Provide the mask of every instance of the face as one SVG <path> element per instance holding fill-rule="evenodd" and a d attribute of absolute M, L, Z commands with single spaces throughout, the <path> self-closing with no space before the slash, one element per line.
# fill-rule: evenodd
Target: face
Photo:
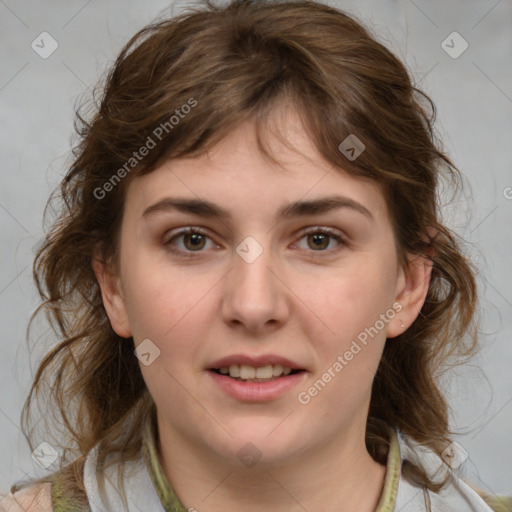
<path fill-rule="evenodd" d="M 273 148 L 283 167 L 271 164 L 258 152 L 253 125 L 246 122 L 203 157 L 167 161 L 150 174 L 134 179 L 128 187 L 121 233 L 119 269 L 111 278 L 96 265 L 106 308 L 114 330 L 123 337 L 133 336 L 145 382 L 156 404 L 160 431 L 205 453 L 236 463 L 245 444 L 251 441 L 266 462 L 275 463 L 319 448 L 346 436 L 363 441 L 372 383 L 385 343 L 405 330 L 417 315 L 427 291 L 428 271 L 406 272 L 399 267 L 392 229 L 384 197 L 376 184 L 351 177 L 321 158 L 291 111 L 280 131 L 301 154 L 276 142 Z M 189 201 L 208 202 L 215 206 L 193 205 Z M 325 198 L 336 199 L 327 208 Z"/>

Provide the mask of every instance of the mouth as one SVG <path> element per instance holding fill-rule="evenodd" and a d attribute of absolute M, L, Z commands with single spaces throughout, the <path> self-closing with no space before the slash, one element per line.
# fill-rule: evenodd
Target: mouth
<path fill-rule="evenodd" d="M 210 368 L 207 373 L 211 376 L 214 387 L 241 403 L 260 403 L 272 401 L 287 396 L 296 387 L 303 383 L 306 378 L 307 370 L 276 364 L 269 364 L 262 366 L 256 366 L 231 364 L 227 366 L 221 366 L 217 368 Z"/>
<path fill-rule="evenodd" d="M 217 368 L 211 368 L 208 370 L 236 381 L 251 383 L 262 383 L 274 381 L 293 375 L 306 372 L 303 369 L 293 368 L 279 364 L 269 364 L 257 367 L 244 364 L 232 364 L 228 366 L 221 366 Z"/>

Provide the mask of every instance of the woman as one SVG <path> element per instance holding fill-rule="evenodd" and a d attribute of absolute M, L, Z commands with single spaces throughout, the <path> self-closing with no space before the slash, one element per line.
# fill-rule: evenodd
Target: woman
<path fill-rule="evenodd" d="M 32 401 L 46 389 L 56 419 L 52 432 L 64 451 L 59 470 L 24 487 L 15 485 L 3 501 L 4 509 L 47 510 L 138 510 L 209 511 L 226 510 L 447 511 L 512 510 L 505 500 L 476 491 L 456 473 L 468 454 L 451 439 L 447 404 L 437 378 L 446 366 L 464 363 L 477 349 L 475 311 L 477 298 L 473 270 L 453 235 L 441 222 L 435 193 L 443 173 L 457 182 L 458 168 L 436 147 L 425 95 L 413 86 L 405 66 L 352 17 L 322 3 L 269 1 L 218 6 L 208 3 L 172 19 L 156 22 L 137 33 L 125 47 L 108 75 L 100 106 L 89 121 L 79 115 L 81 141 L 61 189 L 63 208 L 36 257 L 34 275 L 46 310 L 62 340 L 41 362 L 24 409 L 25 426 L 29 424 Z"/>

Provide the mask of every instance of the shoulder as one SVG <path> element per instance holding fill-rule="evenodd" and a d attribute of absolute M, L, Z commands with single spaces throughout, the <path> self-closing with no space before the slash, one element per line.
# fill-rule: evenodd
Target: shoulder
<path fill-rule="evenodd" d="M 19 489 L 13 493 L 3 494 L 0 495 L 0 512 L 53 512 L 52 497 L 52 484 L 48 482 L 33 483 Z"/>
<path fill-rule="evenodd" d="M 471 482 L 465 481 L 466 484 L 477 493 L 482 500 L 495 512 L 512 512 L 512 496 L 499 496 L 487 493 L 473 485 Z"/>
<path fill-rule="evenodd" d="M 512 512 L 512 496 L 496 496 L 486 493 L 467 480 L 458 465 L 454 468 L 430 449 L 420 444 L 411 437 L 396 429 L 400 455 L 400 482 L 397 495 L 397 505 L 405 508 L 414 501 L 418 503 L 418 510 L 441 510 L 445 512 L 456 512 L 470 510 L 474 512 Z M 439 491 L 435 492 L 418 482 L 408 473 L 404 472 L 405 464 L 421 469 L 428 478 L 435 483 L 446 482 Z"/>
<path fill-rule="evenodd" d="M 471 482 L 459 476 L 456 481 L 457 494 L 465 499 L 469 503 L 475 506 L 475 510 L 487 510 L 495 512 L 512 512 L 512 497 L 500 496 L 493 495 L 485 492 L 481 489 L 477 487 Z"/>
<path fill-rule="evenodd" d="M 11 492 L 7 494 L 0 494 L 0 512 L 66 512 L 71 510 L 75 512 L 90 512 L 90 509 L 85 489 L 83 485 L 83 460 L 79 459 L 40 480 L 18 484 L 11 487 Z"/>

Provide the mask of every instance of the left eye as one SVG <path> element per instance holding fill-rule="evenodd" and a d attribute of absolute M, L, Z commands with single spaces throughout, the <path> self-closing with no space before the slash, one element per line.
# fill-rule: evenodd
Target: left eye
<path fill-rule="evenodd" d="M 163 244 L 167 246 L 175 247 L 174 241 L 181 238 L 183 241 L 184 249 L 170 249 L 173 253 L 181 254 L 185 253 L 188 257 L 192 253 L 203 252 L 202 249 L 205 248 L 205 244 L 207 239 L 211 241 L 210 237 L 204 232 L 197 228 L 188 228 L 178 232 Z M 309 248 L 313 248 L 313 252 L 327 252 L 336 251 L 336 249 L 324 250 L 328 247 L 330 239 L 336 240 L 340 246 L 346 245 L 343 239 L 339 234 L 328 228 L 317 228 L 301 234 L 300 240 L 307 238 Z"/>
<path fill-rule="evenodd" d="M 337 241 L 339 245 L 344 245 L 344 241 L 342 237 L 335 232 L 329 229 L 323 228 L 325 229 L 317 229 L 303 233 L 301 238 L 306 238 L 312 242 L 312 246 L 308 244 L 309 247 L 314 247 L 314 252 L 331 252 L 331 250 L 335 250 L 337 249 L 332 249 L 328 251 L 320 250 L 318 249 L 325 249 L 329 244 L 329 239 L 333 239 Z"/>

